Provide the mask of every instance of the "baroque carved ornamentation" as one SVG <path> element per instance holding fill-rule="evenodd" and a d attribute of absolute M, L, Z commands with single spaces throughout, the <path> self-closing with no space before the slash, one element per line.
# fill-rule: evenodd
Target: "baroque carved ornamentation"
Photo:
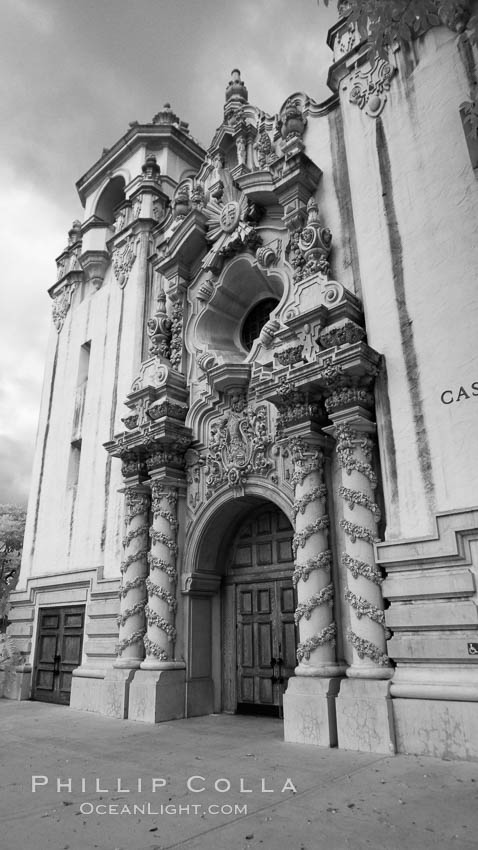
<path fill-rule="evenodd" d="M 373 408 L 374 402 L 374 398 L 373 393 L 368 390 L 363 388 L 347 387 L 343 387 L 333 392 L 325 401 L 325 408 L 330 413 L 354 404 L 369 408 Z"/>
<path fill-rule="evenodd" d="M 113 271 L 121 289 L 127 284 L 130 272 L 136 258 L 134 240 L 131 236 L 121 247 L 117 246 L 113 249 L 112 258 Z"/>
<path fill-rule="evenodd" d="M 307 220 L 305 226 L 299 228 L 292 233 L 288 249 L 288 260 L 294 270 L 293 278 L 296 282 L 315 274 L 320 274 L 324 279 L 328 277 L 330 267 L 327 258 L 330 252 L 332 240 L 332 235 L 329 229 L 323 226 L 320 220 L 318 205 L 314 197 L 310 197 L 307 206 Z"/>
<path fill-rule="evenodd" d="M 207 217 L 208 231 L 208 240 L 214 244 L 203 262 L 203 268 L 213 268 L 221 264 L 223 260 L 242 250 L 249 249 L 255 251 L 261 244 L 261 239 L 257 231 L 256 225 L 263 211 L 257 205 L 249 202 L 245 194 L 236 189 L 231 181 L 226 186 L 220 200 L 211 198 L 204 210 Z"/>
<path fill-rule="evenodd" d="M 257 249 L 256 254 L 256 259 L 259 265 L 260 266 L 265 269 L 276 265 L 281 254 L 282 250 L 282 240 L 276 239 L 264 246 Z"/>
<path fill-rule="evenodd" d="M 344 345 L 345 344 L 353 344 L 362 341 L 365 337 L 365 330 L 353 322 L 347 321 L 342 325 L 334 327 L 329 327 L 322 330 L 319 335 L 320 344 L 325 348 Z"/>
<path fill-rule="evenodd" d="M 59 293 L 53 296 L 52 313 L 52 317 L 54 325 L 58 333 L 60 333 L 71 304 L 72 296 L 77 287 L 76 282 L 63 287 Z"/>
<path fill-rule="evenodd" d="M 350 81 L 351 88 L 348 101 L 356 105 L 372 118 L 378 117 L 384 109 L 387 99 L 386 92 L 390 91 L 391 81 L 396 70 L 384 59 L 377 57 L 369 71 L 357 71 Z"/>
<path fill-rule="evenodd" d="M 150 339 L 149 352 L 152 356 L 159 355 L 167 358 L 169 353 L 169 347 L 171 339 L 171 321 L 168 316 L 166 310 L 166 296 L 163 290 L 160 289 L 157 298 L 157 308 L 155 314 L 147 323 L 147 332 Z"/>
<path fill-rule="evenodd" d="M 210 497 L 216 488 L 226 483 L 231 487 L 243 484 L 250 473 L 267 474 L 272 466 L 268 451 L 272 441 L 267 429 L 267 411 L 265 406 L 253 407 L 248 405 L 246 397 L 241 395 L 233 395 L 231 400 L 229 409 L 220 420 L 211 426 L 206 458 L 207 491 L 206 496 Z"/>
<path fill-rule="evenodd" d="M 183 341 L 183 307 L 181 301 L 177 300 L 174 304 L 172 312 L 171 327 L 170 353 L 169 358 L 170 362 L 174 369 L 180 371 L 182 357 Z"/>
<path fill-rule="evenodd" d="M 278 123 L 278 128 L 283 139 L 286 140 L 301 138 L 304 134 L 307 122 L 302 113 L 299 100 L 291 97 L 286 101 L 281 110 Z"/>
<path fill-rule="evenodd" d="M 189 448 L 186 452 L 185 456 L 186 472 L 186 479 L 188 487 L 187 492 L 188 506 L 195 512 L 201 501 L 201 471 L 206 461 L 201 456 L 197 450 Z"/>
<path fill-rule="evenodd" d="M 302 420 L 309 418 L 315 415 L 319 412 L 319 407 L 317 403 L 309 401 L 305 394 L 296 389 L 294 385 L 284 377 L 280 382 L 279 391 L 282 400 L 278 403 L 279 415 L 276 427 L 276 439 L 280 439 L 283 436 L 284 428 Z"/>
<path fill-rule="evenodd" d="M 274 353 L 275 358 L 281 366 L 287 366 L 303 361 L 302 354 L 303 347 L 302 344 L 297 346 L 290 346 Z"/>

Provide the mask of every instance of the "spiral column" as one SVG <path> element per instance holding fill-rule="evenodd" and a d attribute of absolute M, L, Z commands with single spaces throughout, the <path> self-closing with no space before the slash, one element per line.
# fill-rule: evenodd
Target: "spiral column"
<path fill-rule="evenodd" d="M 330 417 L 335 424 L 325 430 L 335 436 L 338 465 L 341 472 L 336 501 L 343 505 L 343 515 L 339 523 L 343 533 L 343 547 L 341 562 L 347 585 L 344 595 L 349 609 L 350 625 L 344 637 L 351 646 L 352 663 L 346 670 L 346 678 L 342 681 L 336 704 L 338 743 L 342 748 L 382 753 L 393 753 L 396 747 L 390 685 L 393 667 L 386 651 L 386 634 L 381 586 L 382 578 L 380 570 L 375 564 L 374 551 L 380 514 L 375 495 L 377 480 L 373 464 L 375 424 L 372 420 L 373 412 L 373 396 L 368 386 L 336 391 L 327 401 Z"/>
<path fill-rule="evenodd" d="M 333 618 L 334 587 L 330 577 L 332 557 L 328 544 L 329 517 L 326 512 L 326 488 L 323 477 L 324 455 L 320 447 L 311 445 L 301 437 L 290 440 L 289 448 L 294 464 L 292 480 L 295 492 L 294 510 L 295 516 L 295 533 L 293 539 L 293 548 L 295 563 L 293 582 L 297 590 L 297 607 L 294 620 L 298 626 L 300 639 L 297 649 L 298 666 L 295 675 L 314 676 L 326 676 L 336 673 L 335 648 L 337 628 Z"/>
<path fill-rule="evenodd" d="M 146 656 L 135 676 L 130 688 L 129 717 L 135 720 L 154 723 L 184 717 L 186 694 L 184 660 L 175 660 L 177 598 L 176 593 L 177 578 L 178 534 L 179 523 L 178 514 L 179 497 L 185 490 L 180 473 L 168 475 L 165 463 L 161 467 L 151 470 L 152 524 L 150 529 L 151 549 L 148 557 L 149 574 L 145 583 L 147 594 L 145 613 L 147 632 L 144 638 Z M 172 453 L 160 451 L 158 457 L 161 462 Z"/>
<path fill-rule="evenodd" d="M 347 586 L 345 598 L 349 605 L 351 625 L 346 636 L 353 649 L 353 661 L 347 672 L 348 677 L 386 679 L 392 675 L 391 663 L 386 653 L 385 624 L 381 587 L 382 581 L 381 574 L 374 561 L 374 544 L 377 540 L 377 524 L 380 519 L 380 511 L 375 501 L 376 475 L 371 464 L 373 445 L 370 428 L 363 430 L 354 429 L 350 424 L 339 424 L 336 429 L 336 447 L 338 459 L 342 472 L 342 483 L 338 492 L 343 504 L 343 517 L 339 523 L 345 533 L 345 546 L 340 560 L 347 572 Z"/>
<path fill-rule="evenodd" d="M 326 488 L 324 480 L 324 448 L 326 440 L 312 426 L 289 438 L 285 444 L 293 462 L 293 472 L 295 529 L 293 544 L 295 566 L 293 581 L 297 591 L 297 604 L 295 619 L 299 632 L 296 675 L 290 678 L 284 698 L 284 739 L 289 742 L 312 743 L 323 746 L 337 746 L 335 703 L 345 665 L 337 663 L 335 649 L 337 629 L 333 613 L 334 588 L 331 576 L 332 556 L 328 541 L 330 519 L 326 511 Z"/>
<path fill-rule="evenodd" d="M 150 573 L 146 581 L 148 599 L 145 611 L 147 626 L 147 633 L 144 639 L 146 654 L 145 661 L 141 664 L 142 669 L 160 669 L 164 662 L 174 661 L 174 644 L 176 637 L 175 618 L 177 607 L 176 593 L 177 571 L 176 567 L 177 545 L 177 507 L 178 493 L 177 488 L 168 485 L 161 481 L 153 480 L 151 485 L 153 518 L 153 522 L 149 532 L 151 539 L 151 551 L 148 557 Z"/>
<path fill-rule="evenodd" d="M 120 597 L 118 656 L 114 664 L 114 667 L 139 668 L 144 655 L 143 638 L 146 632 L 145 623 L 147 560 L 149 544 L 148 540 L 150 497 L 149 491 L 141 485 L 133 485 L 124 489 L 125 501 L 125 536 L 123 540 L 124 559 L 121 565 L 122 583 L 119 593 Z"/>

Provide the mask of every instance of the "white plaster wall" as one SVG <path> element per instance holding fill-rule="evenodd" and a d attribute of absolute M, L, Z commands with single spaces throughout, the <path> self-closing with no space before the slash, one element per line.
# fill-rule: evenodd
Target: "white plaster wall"
<path fill-rule="evenodd" d="M 341 95 L 369 343 L 386 356 L 392 428 L 396 454 L 398 501 L 391 507 L 391 481 L 384 480 L 388 527 L 387 538 L 424 535 L 433 531 L 433 512 L 471 506 L 477 502 L 475 470 L 478 462 L 477 395 L 445 406 L 439 398 L 444 390 L 452 389 L 456 397 L 460 386 L 470 387 L 478 378 L 476 347 L 478 308 L 475 277 L 478 260 L 478 189 L 469 158 L 458 107 L 468 96 L 467 77 L 456 47 L 456 37 L 445 28 L 431 30 L 417 49 L 420 62 L 406 80 L 403 66 L 394 78 L 382 117 L 391 170 L 393 198 L 384 198 L 376 142 L 376 121 L 348 101 L 347 79 L 342 82 Z M 403 270 L 402 335 L 408 319 L 416 356 L 417 376 L 410 371 L 410 345 L 406 353 L 401 341 L 399 312 L 393 274 L 397 276 L 401 258 Z M 385 209 L 395 211 L 403 256 L 391 256 Z M 423 477 L 425 447 L 429 449 L 433 489 L 427 490 Z M 379 426 L 386 426 L 387 407 L 379 403 L 377 414 Z M 421 405 L 422 423 L 417 419 L 417 398 Z M 421 444 L 417 435 L 422 424 Z"/>
<path fill-rule="evenodd" d="M 305 152 L 323 172 L 316 195 L 318 200 L 322 225 L 330 229 L 333 237 L 331 253 L 329 259 L 331 266 L 330 278 L 337 280 L 349 290 L 360 295 L 360 278 L 358 263 L 353 262 L 355 250 L 355 235 L 346 214 L 347 199 L 347 162 L 340 159 L 339 140 L 343 133 L 339 111 L 337 108 L 327 115 L 309 116 L 306 130 L 304 136 Z"/>
<path fill-rule="evenodd" d="M 37 499 L 33 497 L 29 511 L 29 532 L 25 560 L 29 574 L 38 575 L 104 565 L 104 577 L 118 576 L 121 558 L 122 518 L 122 496 L 117 492 L 122 482 L 120 463 L 116 458 L 109 461 L 103 444 L 124 427 L 120 419 L 127 411 L 124 400 L 138 371 L 141 360 L 142 313 L 144 296 L 144 268 L 140 249 L 126 287 L 121 291 L 110 266 L 100 291 L 91 290 L 81 303 L 77 292 L 58 339 L 58 361 L 43 468 L 34 551 L 30 561 L 28 554 L 32 547 L 32 535 Z M 76 490 L 66 485 L 71 447 L 73 417 L 81 345 L 90 341 L 91 345 L 88 379 L 82 428 L 81 460 Z M 40 433 L 44 432 L 48 410 L 48 393 L 51 377 L 51 367 L 47 369 L 45 399 L 42 407 Z M 37 454 L 34 487 L 38 487 L 41 457 Z M 54 355 L 53 344 L 49 354 L 50 364 Z"/>

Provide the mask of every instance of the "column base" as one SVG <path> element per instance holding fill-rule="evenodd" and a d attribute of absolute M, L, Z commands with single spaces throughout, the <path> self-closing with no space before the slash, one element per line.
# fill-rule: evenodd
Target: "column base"
<path fill-rule="evenodd" d="M 129 670 L 138 669 L 142 663 L 142 659 L 138 658 L 139 659 L 130 658 L 124 657 L 126 658 L 119 657 L 115 661 L 112 668 L 119 669 L 127 669 Z"/>
<path fill-rule="evenodd" d="M 185 672 L 184 665 L 182 669 L 142 670 L 137 671 L 130 688 L 129 709 L 129 719 L 149 723 L 157 723 L 170 720 L 183 718 L 185 714 Z"/>
<path fill-rule="evenodd" d="M 303 743 L 311 745 L 326 747 L 337 747 L 337 731 L 335 703 L 342 679 L 335 677 L 328 680 L 320 677 L 303 676 L 289 678 L 288 686 L 283 699 L 284 725 L 284 741 L 294 743 Z"/>
<path fill-rule="evenodd" d="M 339 748 L 366 752 L 392 754 L 396 751 L 392 705 L 389 682 L 368 679 L 347 678 L 342 681 L 336 704 L 338 742 Z"/>
<path fill-rule="evenodd" d="M 159 661 L 154 658 L 147 658 L 141 663 L 140 668 L 142 670 L 174 670 L 185 669 L 185 665 L 184 661 Z"/>
<path fill-rule="evenodd" d="M 302 677 L 327 678 L 344 676 L 348 668 L 345 663 L 340 664 L 336 662 L 325 663 L 318 665 L 313 665 L 301 662 L 300 662 L 295 669 L 295 676 Z"/>
<path fill-rule="evenodd" d="M 382 680 L 387 680 L 392 678 L 395 671 L 393 667 L 379 666 L 377 664 L 363 665 L 359 664 L 355 666 L 353 664 L 345 670 L 347 678 L 359 679 Z"/>
<path fill-rule="evenodd" d="M 131 668 L 119 668 L 115 667 L 106 673 L 103 683 L 103 692 L 99 710 L 103 715 L 120 719 L 124 719 L 128 718 L 128 707 L 129 703 L 130 687 L 137 670 Z"/>

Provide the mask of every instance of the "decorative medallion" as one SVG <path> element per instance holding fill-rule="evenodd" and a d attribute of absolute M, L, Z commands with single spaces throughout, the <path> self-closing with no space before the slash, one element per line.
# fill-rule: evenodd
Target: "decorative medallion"
<path fill-rule="evenodd" d="M 223 208 L 219 217 L 219 224 L 222 230 L 226 233 L 231 233 L 238 226 L 241 215 L 241 204 L 236 201 L 229 201 Z"/>
<path fill-rule="evenodd" d="M 208 232 L 208 240 L 214 244 L 203 262 L 203 268 L 213 268 L 221 263 L 223 259 L 237 252 L 247 248 L 254 250 L 262 243 L 255 226 L 260 217 L 261 212 L 257 205 L 249 203 L 245 194 L 236 189 L 233 185 L 228 183 L 222 195 L 221 201 L 211 198 L 204 210 L 207 216 Z"/>
<path fill-rule="evenodd" d="M 272 462 L 267 455 L 272 439 L 268 432 L 267 421 L 267 410 L 265 404 L 256 408 L 248 405 L 245 396 L 234 394 L 231 398 L 230 407 L 224 414 L 222 419 L 212 425 L 206 459 L 207 489 L 207 497 L 211 496 L 213 490 L 224 484 L 235 486 L 244 484 L 250 473 L 266 474 L 272 466 Z"/>

